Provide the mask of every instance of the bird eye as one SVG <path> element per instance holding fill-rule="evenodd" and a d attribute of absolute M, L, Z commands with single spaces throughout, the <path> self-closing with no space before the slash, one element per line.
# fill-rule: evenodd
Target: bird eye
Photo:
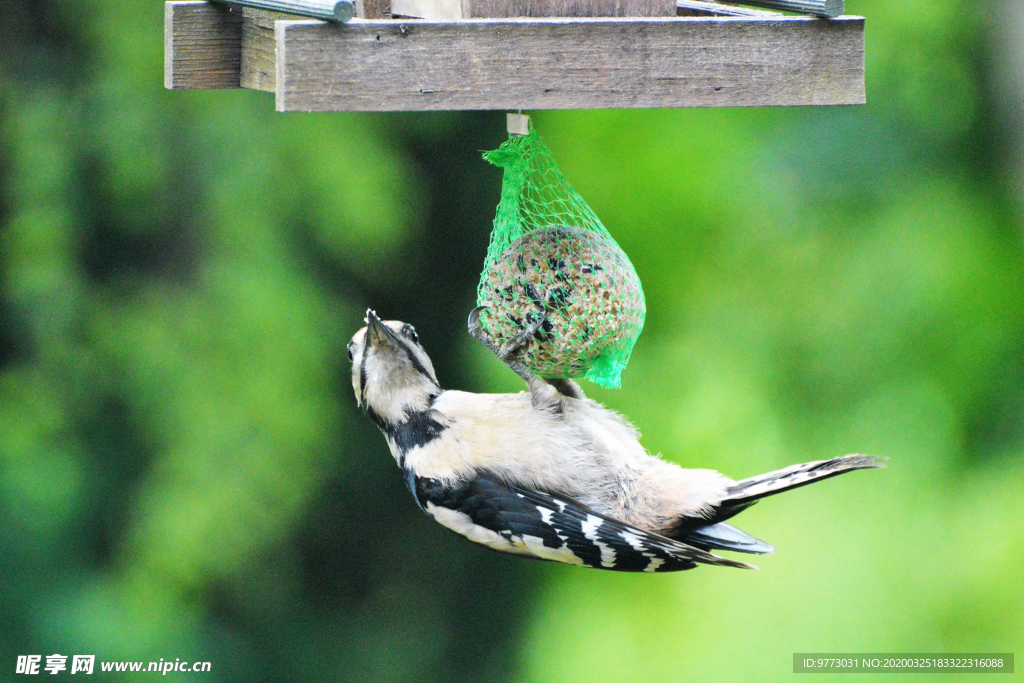
<path fill-rule="evenodd" d="M 406 324 L 403 328 L 402 332 L 404 336 L 405 336 L 413 342 L 418 344 L 418 336 L 415 330 L 412 325 Z"/>
<path fill-rule="evenodd" d="M 348 353 L 348 357 L 350 361 L 354 361 L 354 355 L 353 348 L 351 344 L 349 344 L 347 349 Z"/>

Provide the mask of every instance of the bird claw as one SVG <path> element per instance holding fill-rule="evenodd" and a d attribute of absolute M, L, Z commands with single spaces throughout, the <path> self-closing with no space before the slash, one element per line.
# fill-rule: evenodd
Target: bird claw
<path fill-rule="evenodd" d="M 573 398 L 584 398 L 583 392 L 573 380 L 547 380 L 539 378 L 527 368 L 520 358 L 529 340 L 543 325 L 546 320 L 546 312 L 541 312 L 538 318 L 517 334 L 512 340 L 501 346 L 497 345 L 484 329 L 480 321 L 481 312 L 490 308 L 486 306 L 478 306 L 471 311 L 467 320 L 469 334 L 483 344 L 520 377 L 526 382 L 530 390 L 533 407 L 540 409 L 551 409 L 553 404 L 558 402 L 559 394 Z"/>
<path fill-rule="evenodd" d="M 541 328 L 547 318 L 546 312 L 542 311 L 537 318 L 537 319 L 518 332 L 513 338 L 499 348 L 497 352 L 498 356 L 505 362 L 518 359 L 525 349 L 529 341 Z"/>
<path fill-rule="evenodd" d="M 481 342 L 528 384 L 535 379 L 534 375 L 520 362 L 516 354 L 509 352 L 508 344 L 499 347 L 484 329 L 480 321 L 480 314 L 490 307 L 484 306 L 478 306 L 471 311 L 468 318 L 468 330 L 471 336 Z"/>
<path fill-rule="evenodd" d="M 488 306 L 478 306 L 469 313 L 467 324 L 469 332 L 471 336 L 487 345 L 492 345 L 490 339 L 484 331 L 480 322 L 479 317 L 484 310 L 488 310 Z"/>

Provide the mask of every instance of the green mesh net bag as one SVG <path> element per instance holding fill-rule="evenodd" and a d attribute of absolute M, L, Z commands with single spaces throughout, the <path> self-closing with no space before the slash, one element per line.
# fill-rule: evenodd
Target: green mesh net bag
<path fill-rule="evenodd" d="M 483 158 L 504 170 L 502 191 L 478 292 L 478 305 L 488 307 L 480 316 L 481 329 L 500 346 L 539 320 L 544 321 L 523 348 L 521 359 L 531 371 L 542 378 L 585 378 L 605 387 L 617 387 L 645 320 L 645 301 L 641 284 L 631 262 L 581 196 L 569 185 L 544 142 L 533 129 L 525 136 L 512 135 L 498 150 L 485 153 Z"/>

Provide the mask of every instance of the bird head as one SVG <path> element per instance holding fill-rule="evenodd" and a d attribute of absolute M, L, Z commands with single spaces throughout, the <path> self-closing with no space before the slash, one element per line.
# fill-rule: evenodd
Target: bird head
<path fill-rule="evenodd" d="M 396 425 L 405 421 L 410 414 L 427 410 L 433 400 L 440 392 L 434 369 L 430 359 L 419 343 L 413 326 L 399 321 L 382 321 L 373 310 L 368 309 L 365 318 L 366 326 L 357 331 L 348 345 L 349 357 L 353 364 L 352 379 L 357 402 L 380 424 Z"/>

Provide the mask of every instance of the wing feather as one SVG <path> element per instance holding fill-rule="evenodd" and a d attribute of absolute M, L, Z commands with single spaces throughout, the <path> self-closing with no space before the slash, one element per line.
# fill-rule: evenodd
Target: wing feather
<path fill-rule="evenodd" d="M 691 569 L 698 563 L 748 568 L 752 565 L 723 558 L 701 549 L 632 526 L 599 513 L 568 497 L 504 483 L 489 474 L 482 474 L 453 486 L 444 484 L 436 480 L 413 477 L 413 492 L 422 508 L 443 526 L 492 549 L 529 557 L 615 571 L 664 572 Z"/>

